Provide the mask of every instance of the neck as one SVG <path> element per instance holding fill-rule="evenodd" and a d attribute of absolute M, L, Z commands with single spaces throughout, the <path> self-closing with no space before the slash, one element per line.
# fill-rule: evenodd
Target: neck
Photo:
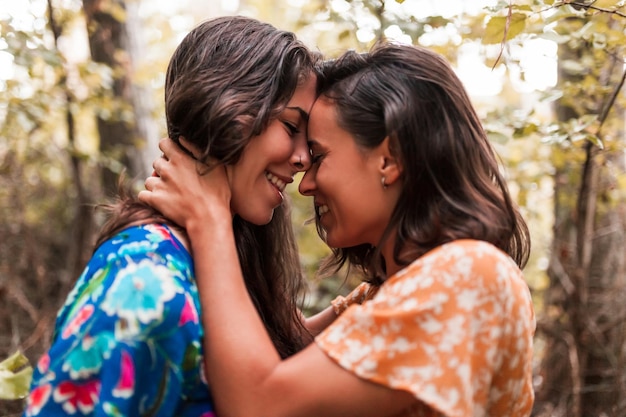
<path fill-rule="evenodd" d="M 384 260 L 386 275 L 385 280 L 391 276 L 392 276 L 403 268 L 395 262 L 393 254 L 394 239 L 389 238 L 381 248 L 381 254 Z"/>

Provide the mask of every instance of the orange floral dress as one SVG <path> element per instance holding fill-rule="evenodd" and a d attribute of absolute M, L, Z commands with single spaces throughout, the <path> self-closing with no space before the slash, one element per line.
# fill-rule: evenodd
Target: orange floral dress
<path fill-rule="evenodd" d="M 340 366 L 364 379 L 396 389 L 411 392 L 417 400 L 415 405 L 397 416 L 432 416 L 465 417 L 471 416 L 516 417 L 530 415 L 534 399 L 532 384 L 532 342 L 536 324 L 529 290 L 520 270 L 510 257 L 489 243 L 473 240 L 456 240 L 432 250 L 390 278 L 375 292 L 364 283 L 345 299 L 339 298 L 334 303 L 336 311 L 347 307 L 338 319 L 316 338 L 317 345 Z"/>

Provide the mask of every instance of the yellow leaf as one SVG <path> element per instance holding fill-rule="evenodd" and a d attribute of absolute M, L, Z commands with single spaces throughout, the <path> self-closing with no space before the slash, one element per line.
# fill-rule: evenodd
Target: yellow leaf
<path fill-rule="evenodd" d="M 17 352 L 0 363 L 0 399 L 5 400 L 12 400 L 24 398 L 28 393 L 33 371 L 32 367 L 28 365 L 28 360 L 21 352 Z"/>
<path fill-rule="evenodd" d="M 513 38 L 522 32 L 525 28 L 527 15 L 520 13 L 514 13 L 509 16 L 500 16 L 492 17 L 488 22 L 486 26 L 484 35 L 482 39 L 482 44 L 496 44 Z"/>

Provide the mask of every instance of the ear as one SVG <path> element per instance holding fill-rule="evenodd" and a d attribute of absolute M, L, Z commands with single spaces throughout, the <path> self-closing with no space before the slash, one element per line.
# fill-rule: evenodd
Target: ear
<path fill-rule="evenodd" d="M 403 170 L 401 164 L 391 151 L 390 142 L 390 138 L 387 136 L 381 143 L 377 149 L 378 153 L 379 169 L 381 176 L 385 178 L 385 184 L 389 186 L 395 183 L 401 177 Z"/>

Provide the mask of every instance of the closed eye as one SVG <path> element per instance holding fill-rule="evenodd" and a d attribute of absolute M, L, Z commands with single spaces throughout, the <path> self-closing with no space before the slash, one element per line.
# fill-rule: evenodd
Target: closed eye
<path fill-rule="evenodd" d="M 312 164 L 316 164 L 316 163 L 320 162 L 324 155 L 325 154 L 319 153 L 317 153 L 317 154 L 311 151 L 310 153 L 311 161 Z"/>
<path fill-rule="evenodd" d="M 299 133 L 300 133 L 300 131 L 297 126 L 296 126 L 289 122 L 285 121 L 283 121 L 283 123 L 288 130 L 290 135 L 293 136 L 294 136 Z"/>
<path fill-rule="evenodd" d="M 311 163 L 314 165 L 320 162 L 327 152 L 327 149 L 319 145 L 319 143 L 313 139 L 309 138 L 308 142 L 310 158 L 311 158 Z"/>

